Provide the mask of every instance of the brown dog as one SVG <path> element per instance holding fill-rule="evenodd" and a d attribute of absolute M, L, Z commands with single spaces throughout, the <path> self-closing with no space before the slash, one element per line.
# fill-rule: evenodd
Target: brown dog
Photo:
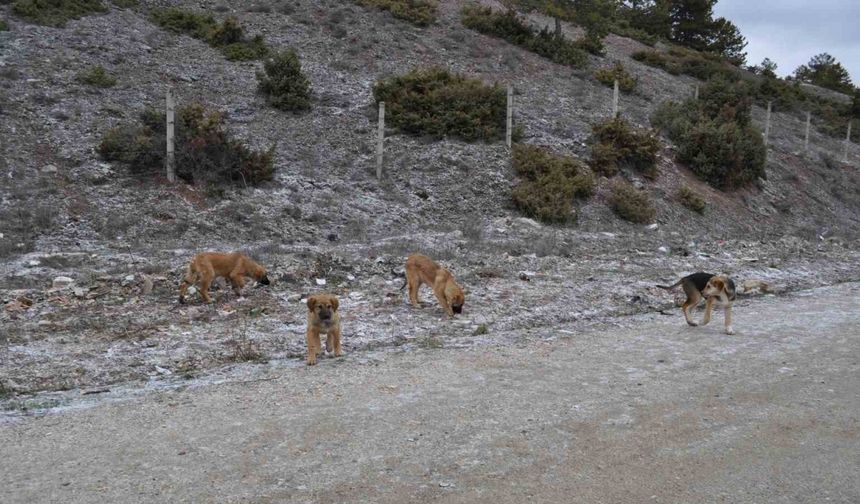
<path fill-rule="evenodd" d="M 241 291 L 245 284 L 245 277 L 251 277 L 263 285 L 270 285 L 266 269 L 240 252 L 227 253 L 207 252 L 196 255 L 188 266 L 186 275 L 180 286 L 179 302 L 184 304 L 187 291 L 190 286 L 199 283 L 201 296 L 206 303 L 212 302 L 209 293 L 209 288 L 213 280 L 218 277 L 223 277 L 230 282 L 236 295 L 241 297 Z"/>
<path fill-rule="evenodd" d="M 415 307 L 419 307 L 418 292 L 422 283 L 430 286 L 444 311 L 451 317 L 456 313 L 461 313 L 465 300 L 463 289 L 455 280 L 451 273 L 437 264 L 428 257 L 420 254 L 415 254 L 408 257 L 405 265 L 406 283 L 404 287 L 408 285 L 410 303 Z"/>
<path fill-rule="evenodd" d="M 307 365 L 315 365 L 317 361 L 317 356 L 321 351 L 320 333 L 326 333 L 326 352 L 333 352 L 336 357 L 342 356 L 340 316 L 338 312 L 339 301 L 336 296 L 329 294 L 318 294 L 309 297 L 307 301 L 308 310 L 307 327 L 307 344 L 308 350 Z"/>
<path fill-rule="evenodd" d="M 700 325 L 692 320 L 690 310 L 699 304 L 702 298 L 706 298 L 706 307 L 704 317 L 701 325 L 707 325 L 710 321 L 714 303 L 718 300 L 725 306 L 725 332 L 730 335 L 734 333 L 732 326 L 732 303 L 736 298 L 736 289 L 733 280 L 728 277 L 699 272 L 687 276 L 670 286 L 657 285 L 657 287 L 668 290 L 681 286 L 687 296 L 682 308 L 687 323 L 692 326 Z"/>

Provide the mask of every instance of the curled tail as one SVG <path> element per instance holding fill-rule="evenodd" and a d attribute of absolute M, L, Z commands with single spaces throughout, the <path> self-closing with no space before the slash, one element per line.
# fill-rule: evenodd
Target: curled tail
<path fill-rule="evenodd" d="M 656 287 L 666 290 L 671 290 L 676 288 L 682 284 L 683 280 L 684 279 L 680 280 L 676 283 L 670 286 L 666 286 L 657 284 Z"/>

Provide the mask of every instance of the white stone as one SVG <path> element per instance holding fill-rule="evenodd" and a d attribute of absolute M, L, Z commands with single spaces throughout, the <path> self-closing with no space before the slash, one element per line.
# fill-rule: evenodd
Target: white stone
<path fill-rule="evenodd" d="M 52 284 L 52 289 L 56 290 L 60 290 L 65 289 L 71 286 L 75 282 L 72 278 L 65 276 L 58 276 L 53 279 Z"/>
<path fill-rule="evenodd" d="M 316 284 L 320 286 L 323 286 L 327 284 L 326 279 L 322 278 L 317 278 L 316 280 Z"/>

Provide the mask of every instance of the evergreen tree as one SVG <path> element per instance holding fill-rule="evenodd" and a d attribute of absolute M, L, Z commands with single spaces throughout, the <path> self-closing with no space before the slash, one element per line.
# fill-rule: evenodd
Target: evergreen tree
<path fill-rule="evenodd" d="M 802 65 L 795 70 L 795 77 L 800 81 L 814 84 L 826 88 L 847 93 L 852 93 L 854 89 L 849 73 L 833 56 L 827 53 L 822 53 L 813 57 L 807 65 Z"/>

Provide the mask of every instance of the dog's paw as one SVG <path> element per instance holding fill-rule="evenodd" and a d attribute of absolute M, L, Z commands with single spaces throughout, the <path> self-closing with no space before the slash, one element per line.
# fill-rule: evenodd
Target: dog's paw
<path fill-rule="evenodd" d="M 308 366 L 312 366 L 317 364 L 317 361 L 316 356 L 312 356 L 314 357 L 309 357 L 307 360 L 307 364 Z"/>
<path fill-rule="evenodd" d="M 728 335 L 734 335 L 735 333 L 736 332 L 732 329 L 734 328 L 728 327 L 730 328 L 726 328 L 725 333 Z"/>
<path fill-rule="evenodd" d="M 697 327 L 699 324 L 697 322 L 693 321 L 687 321 L 688 325 L 692 326 L 693 327 Z"/>

